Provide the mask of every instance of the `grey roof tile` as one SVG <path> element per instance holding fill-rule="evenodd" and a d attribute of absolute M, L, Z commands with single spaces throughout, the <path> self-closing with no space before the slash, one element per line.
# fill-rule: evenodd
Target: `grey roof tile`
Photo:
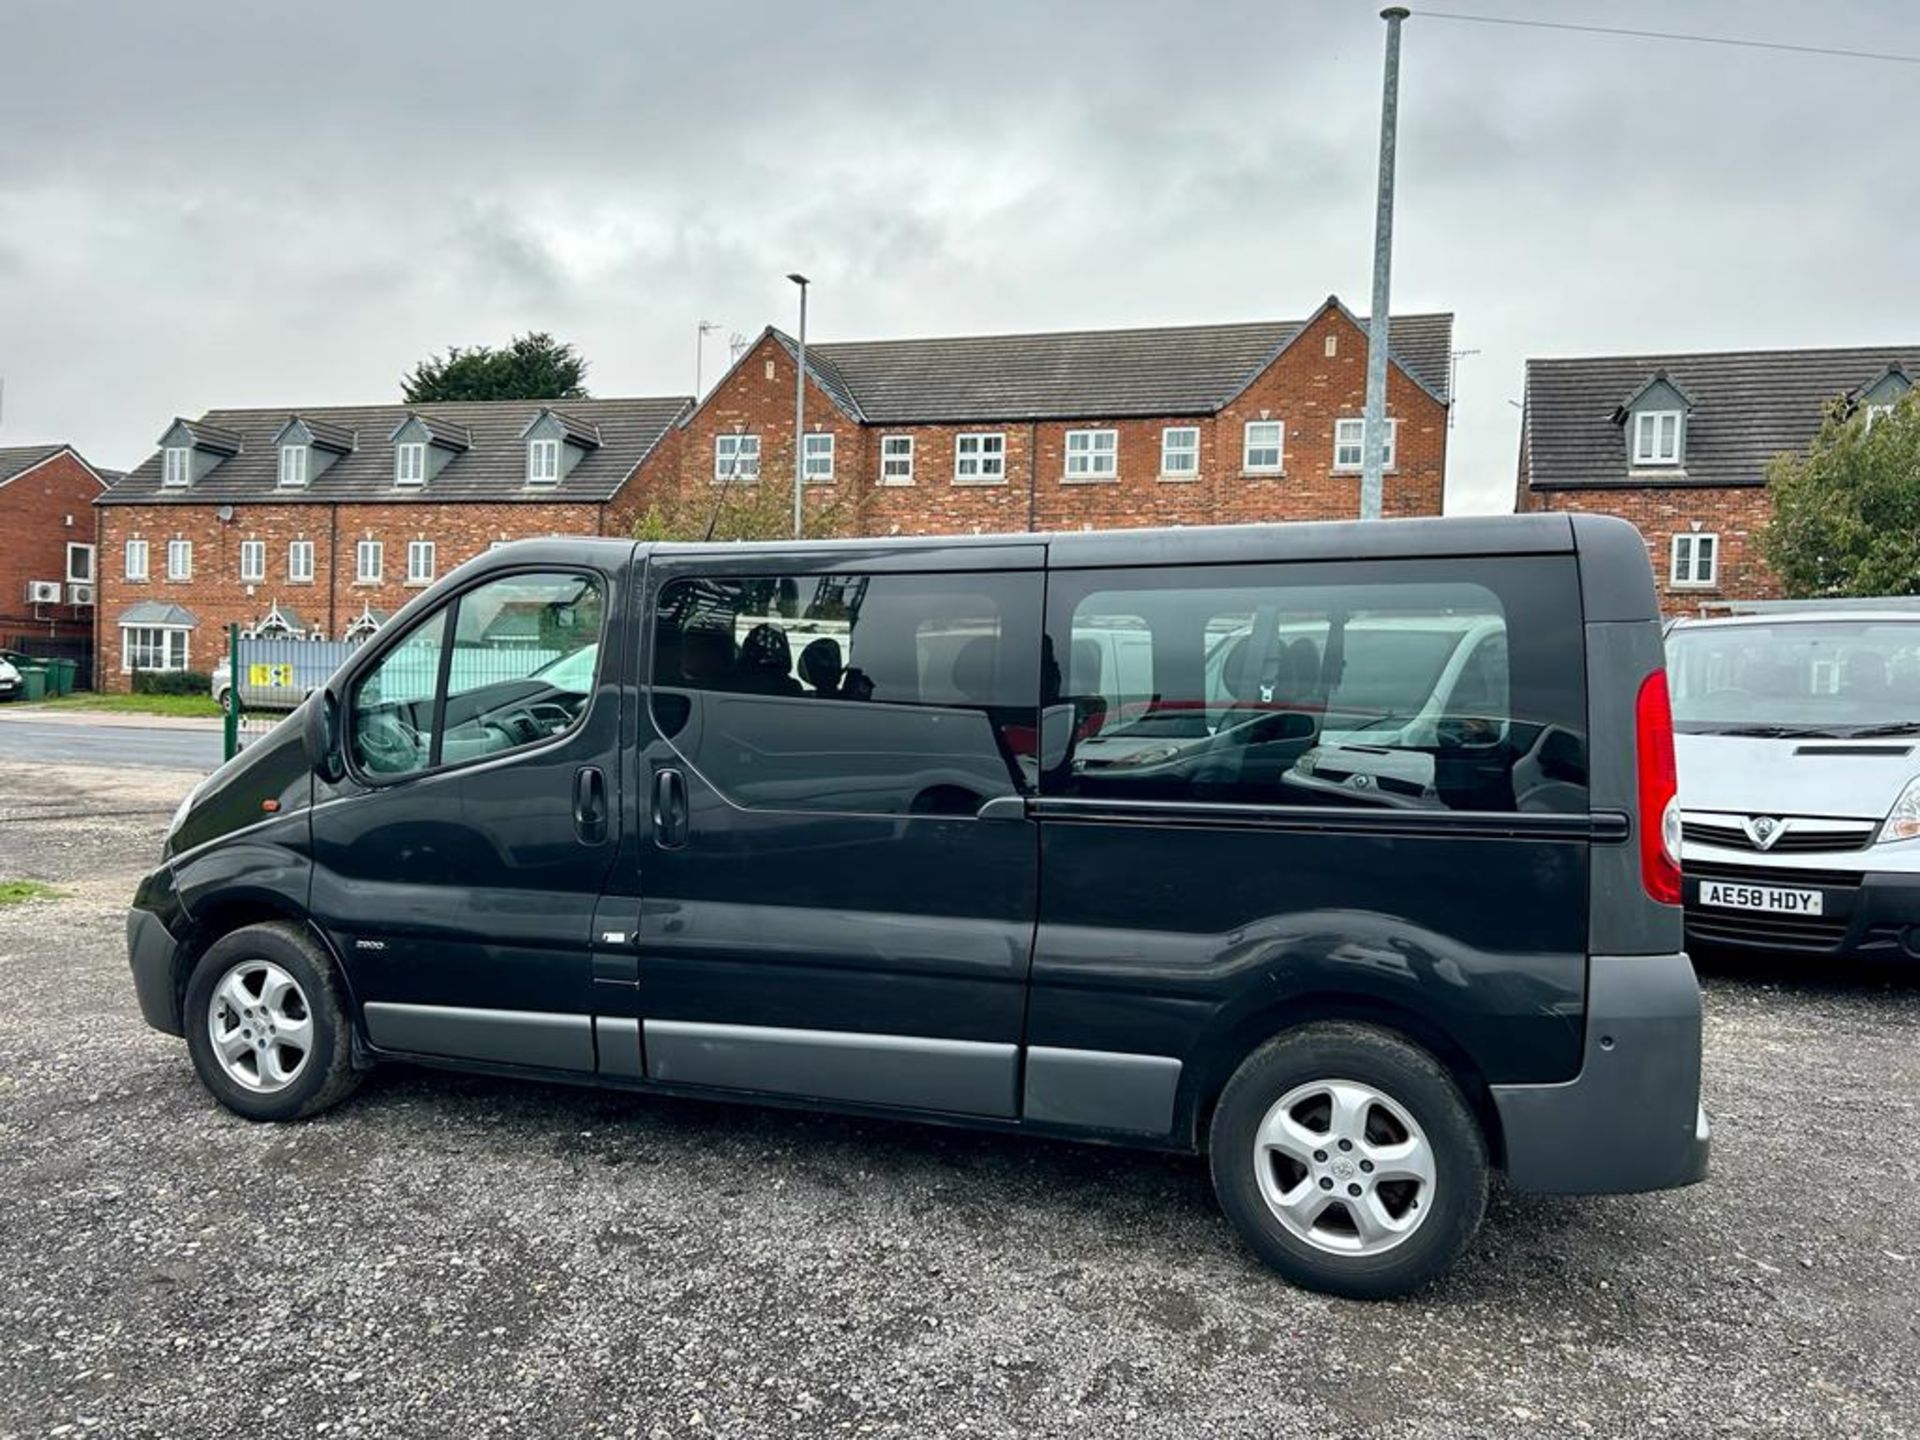
<path fill-rule="evenodd" d="M 183 606 L 167 602 L 149 600 L 136 602 L 123 611 L 115 623 L 120 626 L 136 625 L 147 626 L 180 626 L 188 628 L 197 627 L 197 618 Z"/>
<path fill-rule="evenodd" d="M 599 438 L 560 483 L 527 487 L 523 429 L 546 406 L 540 401 L 467 402 L 410 406 L 405 404 L 289 409 L 216 410 L 189 424 L 198 433 L 210 430 L 231 433 L 239 449 L 187 489 L 162 489 L 160 456 L 151 456 L 100 497 L 99 504 L 262 502 L 317 503 L 371 501 L 444 503 L 485 501 L 594 502 L 610 499 L 665 432 L 693 403 L 687 397 L 569 400 L 561 418 Z M 297 491 L 280 489 L 272 440 L 291 414 L 359 436 L 361 444 Z M 471 446 L 453 456 L 435 478 L 424 486 L 395 487 L 391 435 L 410 413 L 417 415 L 436 433 Z"/>
<path fill-rule="evenodd" d="M 807 362 L 817 381 L 847 412 L 872 424 L 895 424 L 1201 413 L 1217 410 L 1255 377 L 1310 322 L 1273 321 L 1140 329 L 809 344 Z M 1453 316 L 1442 313 L 1394 316 L 1389 327 L 1391 352 L 1409 374 L 1444 402 L 1448 389 Z M 779 341 L 792 351 L 792 339 L 776 330 Z"/>
<path fill-rule="evenodd" d="M 1781 452 L 1804 449 L 1818 429 L 1827 404 L 1880 377 L 1892 363 L 1911 371 L 1920 365 L 1920 347 L 1897 347 L 1727 352 L 1529 360 L 1527 368 L 1523 480 L 1538 489 L 1644 485 L 1650 482 L 1707 485 L 1763 484 L 1768 461 Z M 1626 433 L 1616 417 L 1624 396 L 1631 398 L 1660 370 L 1693 402 L 1686 423 L 1683 473 L 1629 472 Z"/>
<path fill-rule="evenodd" d="M 63 443 L 36 446 L 0 448 L 0 485 L 67 448 Z"/>

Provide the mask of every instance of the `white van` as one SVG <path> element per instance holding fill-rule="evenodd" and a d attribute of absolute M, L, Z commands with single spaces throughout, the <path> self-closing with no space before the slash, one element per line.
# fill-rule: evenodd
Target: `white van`
<path fill-rule="evenodd" d="M 1674 622 L 1666 638 L 1680 781 L 1687 932 L 1693 944 L 1838 956 L 1920 958 L 1920 612 L 1867 608 L 1821 608 Z"/>

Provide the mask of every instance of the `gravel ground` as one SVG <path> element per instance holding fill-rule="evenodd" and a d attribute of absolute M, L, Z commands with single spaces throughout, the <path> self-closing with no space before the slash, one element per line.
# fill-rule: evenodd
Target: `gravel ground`
<path fill-rule="evenodd" d="M 1712 1181 L 1672 1195 L 1570 1201 L 1497 1195 L 1478 1245 L 1456 1275 L 1412 1302 L 1359 1306 L 1291 1291 L 1248 1259 L 1216 1208 L 1197 1160 L 389 1067 L 341 1111 L 297 1127 L 249 1126 L 217 1108 L 193 1079 L 183 1045 L 140 1024 L 123 960 L 122 908 L 190 776 L 0 766 L 0 875 L 59 883 L 66 897 L 0 909 L 0 1436 L 249 1434 L 377 1436 L 933 1435 L 1908 1436 L 1920 1429 L 1920 1050 L 1920 982 L 1709 974 L 1707 1098 L 1719 1128 Z"/>

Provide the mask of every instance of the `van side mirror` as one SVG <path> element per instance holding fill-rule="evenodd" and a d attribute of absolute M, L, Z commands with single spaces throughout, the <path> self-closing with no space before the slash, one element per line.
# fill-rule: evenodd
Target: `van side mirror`
<path fill-rule="evenodd" d="M 343 778 L 345 772 L 341 741 L 340 704 L 338 693 L 330 686 L 315 692 L 311 699 L 303 737 L 306 757 L 311 768 L 323 779 L 332 784 Z"/>

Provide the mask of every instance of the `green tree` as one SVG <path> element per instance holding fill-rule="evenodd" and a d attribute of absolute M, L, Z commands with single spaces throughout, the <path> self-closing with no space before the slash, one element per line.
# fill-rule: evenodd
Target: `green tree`
<path fill-rule="evenodd" d="M 559 342 L 546 332 L 531 332 L 514 338 L 506 347 L 451 347 L 444 356 L 432 356 L 416 365 L 402 381 L 403 399 L 410 404 L 451 401 L 524 400 L 560 400 L 589 398 L 584 383 L 588 365 L 570 343 Z"/>
<path fill-rule="evenodd" d="M 1760 537 L 1765 559 L 1791 598 L 1920 594 L 1920 392 L 1910 392 L 1889 412 L 1870 417 L 1863 409 L 1849 415 L 1841 402 L 1831 406 L 1807 452 L 1781 454 L 1769 466 L 1768 479 L 1773 515 Z"/>
<path fill-rule="evenodd" d="M 757 481 L 734 480 L 726 485 L 712 484 L 656 494 L 634 527 L 634 538 L 645 541 L 698 541 L 709 537 L 717 541 L 784 539 L 792 535 L 792 484 L 764 478 Z M 839 488 L 831 485 L 809 485 L 805 521 L 808 538 L 834 537 L 848 531 L 851 514 Z"/>

